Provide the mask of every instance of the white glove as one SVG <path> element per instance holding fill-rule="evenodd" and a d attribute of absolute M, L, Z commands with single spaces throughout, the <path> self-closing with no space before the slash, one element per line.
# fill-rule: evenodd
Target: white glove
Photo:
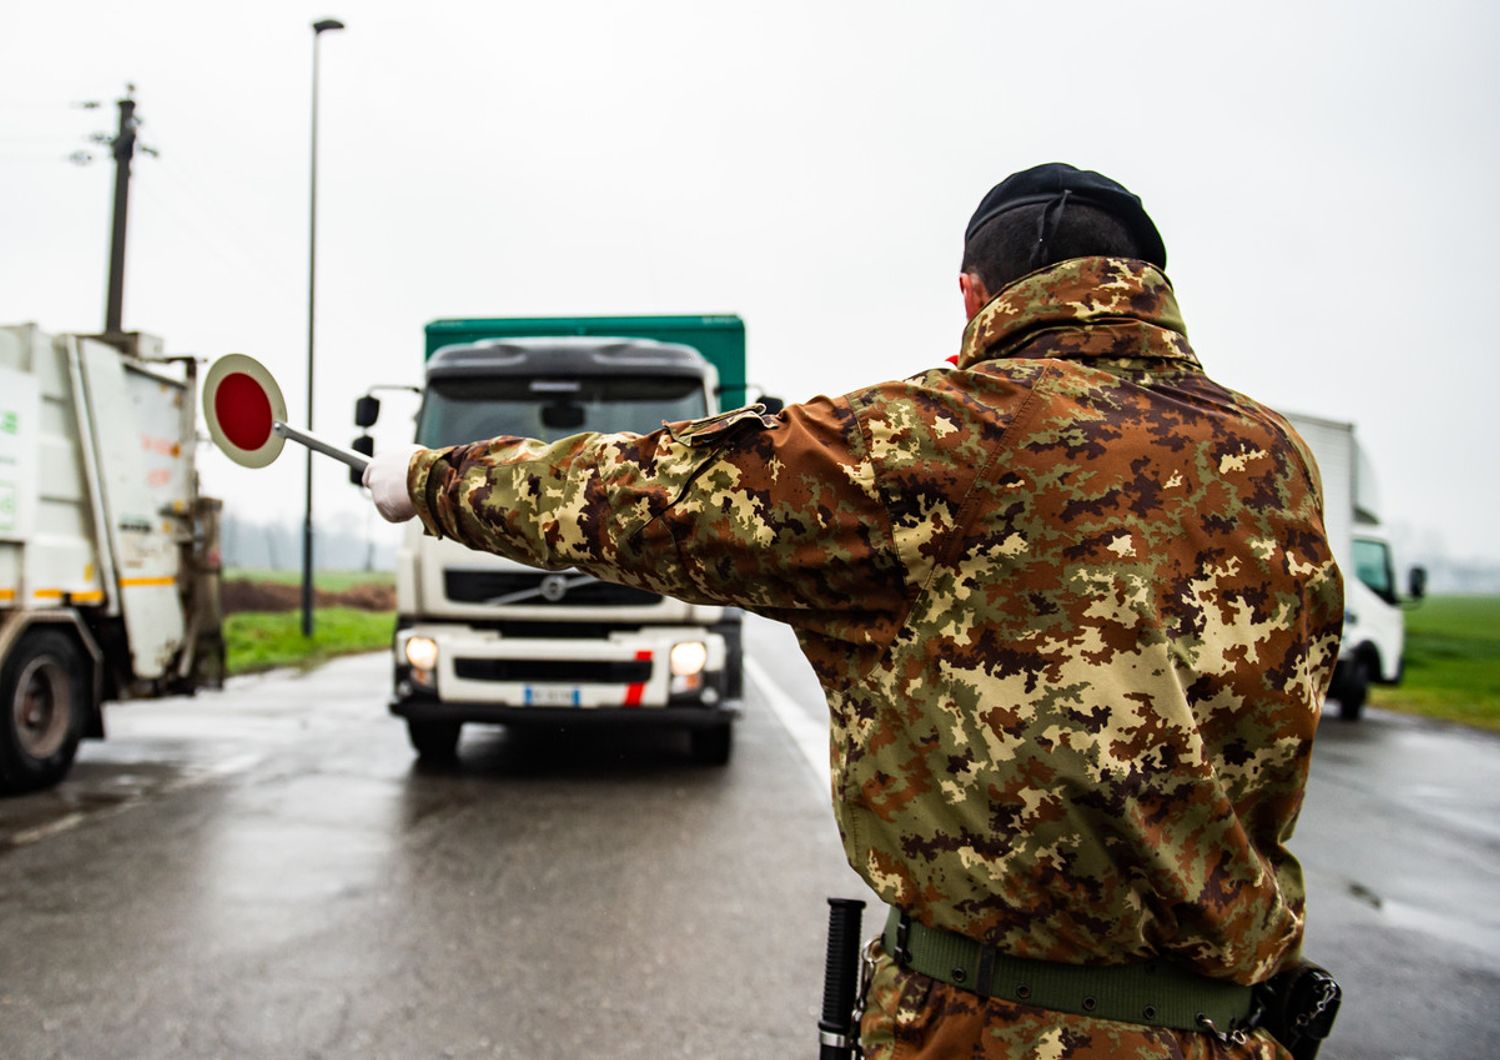
<path fill-rule="evenodd" d="M 416 445 L 398 447 L 372 457 L 364 472 L 363 484 L 370 489 L 373 500 L 381 516 L 389 522 L 400 523 L 412 519 L 416 513 L 407 489 L 409 464 L 416 453 L 424 451 L 424 447 Z"/>

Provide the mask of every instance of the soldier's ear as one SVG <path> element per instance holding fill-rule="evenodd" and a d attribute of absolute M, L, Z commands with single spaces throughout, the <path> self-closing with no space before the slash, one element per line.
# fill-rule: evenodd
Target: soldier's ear
<path fill-rule="evenodd" d="M 976 272 L 961 272 L 959 278 L 959 284 L 964 303 L 966 318 L 972 320 L 991 299 L 991 294 L 983 280 Z"/>

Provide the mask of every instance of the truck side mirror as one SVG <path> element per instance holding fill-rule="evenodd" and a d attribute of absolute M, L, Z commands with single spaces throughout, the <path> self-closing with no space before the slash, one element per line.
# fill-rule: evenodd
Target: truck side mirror
<path fill-rule="evenodd" d="M 721 385 L 715 391 L 716 396 L 721 397 L 727 392 L 733 390 L 741 393 L 746 404 L 760 403 L 765 406 L 766 413 L 772 415 L 780 413 L 786 407 L 783 399 L 767 395 L 757 384 L 748 383 L 741 385 L 737 384 L 732 386 Z"/>
<path fill-rule="evenodd" d="M 365 430 L 374 425 L 378 418 L 380 409 L 380 400 L 369 393 L 356 399 L 354 417 L 355 425 Z"/>
<path fill-rule="evenodd" d="M 1412 566 L 1409 571 L 1408 595 L 1411 599 L 1418 600 L 1424 598 L 1426 594 L 1427 572 L 1424 566 Z"/>
<path fill-rule="evenodd" d="M 372 457 L 374 453 L 374 438 L 368 434 L 363 434 L 355 439 L 350 445 L 353 450 L 367 457 Z M 352 484 L 358 486 L 363 486 L 363 472 L 350 467 L 349 472 L 349 477 Z M 373 401 L 377 399 L 368 398 Z"/>

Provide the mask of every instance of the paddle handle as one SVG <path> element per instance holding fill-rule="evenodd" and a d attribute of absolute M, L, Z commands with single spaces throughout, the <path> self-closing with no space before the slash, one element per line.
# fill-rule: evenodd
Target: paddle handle
<path fill-rule="evenodd" d="M 274 421 L 273 430 L 276 435 L 299 443 L 312 450 L 333 458 L 362 473 L 369 465 L 369 458 L 357 452 L 333 445 L 309 433 L 300 430 L 280 421 Z"/>

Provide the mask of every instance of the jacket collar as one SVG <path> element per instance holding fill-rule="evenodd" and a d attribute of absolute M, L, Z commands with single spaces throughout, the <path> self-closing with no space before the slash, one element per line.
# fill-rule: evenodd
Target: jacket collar
<path fill-rule="evenodd" d="M 967 325 L 957 364 L 962 370 L 984 361 L 1011 356 L 1028 356 L 1021 348 L 1042 330 L 1086 328 L 1078 340 L 1067 343 L 1064 356 L 1104 357 L 1141 356 L 1198 362 L 1187 342 L 1185 328 L 1168 279 L 1156 266 L 1144 261 L 1123 258 L 1089 257 L 1068 260 L 1027 275 L 1002 289 Z M 1046 352 L 1041 356 L 1058 356 L 1059 352 Z M 1088 337 L 1097 331 L 1097 342 Z"/>

